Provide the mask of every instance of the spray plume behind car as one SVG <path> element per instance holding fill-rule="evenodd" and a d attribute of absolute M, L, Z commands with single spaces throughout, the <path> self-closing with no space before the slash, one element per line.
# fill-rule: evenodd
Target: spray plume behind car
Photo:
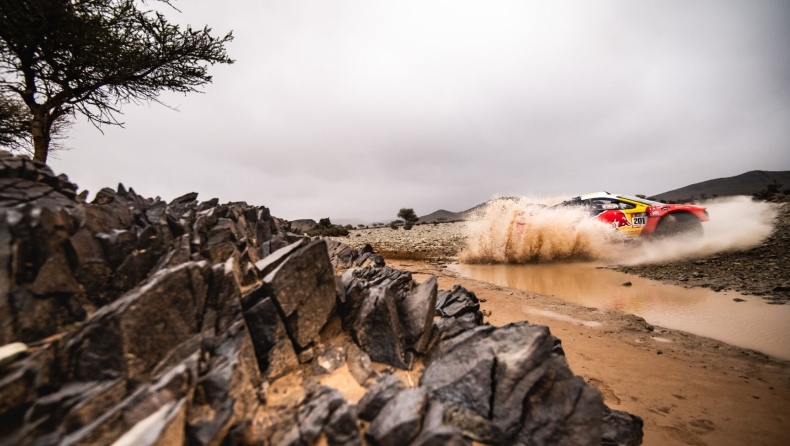
<path fill-rule="evenodd" d="M 583 206 L 547 206 L 543 203 L 556 203 L 561 200 L 524 199 L 505 201 L 493 201 L 470 220 L 467 229 L 467 245 L 458 258 L 465 263 L 525 263 L 563 261 L 600 261 L 613 264 L 655 263 L 683 258 L 697 258 L 728 250 L 749 248 L 763 241 L 771 232 L 777 206 L 763 202 L 756 202 L 747 197 L 720 198 L 705 203 L 711 220 L 705 223 L 704 234 L 688 237 L 632 237 L 613 229 L 612 225 L 596 218 Z"/>

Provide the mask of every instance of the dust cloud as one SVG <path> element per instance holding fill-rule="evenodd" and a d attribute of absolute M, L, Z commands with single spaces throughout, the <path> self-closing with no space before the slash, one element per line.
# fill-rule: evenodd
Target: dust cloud
<path fill-rule="evenodd" d="M 584 210 L 576 208 L 553 208 L 545 206 L 541 201 L 524 197 L 517 200 L 494 200 L 470 220 L 467 227 L 467 245 L 458 258 L 464 263 L 526 263 L 564 261 L 600 261 L 613 264 L 632 265 L 706 256 L 729 250 L 744 249 L 757 245 L 770 235 L 777 210 L 776 204 L 752 201 L 750 197 L 732 197 L 713 200 L 705 203 L 710 215 L 710 221 L 703 223 L 704 236 L 693 239 L 656 239 L 631 237 L 614 230 L 609 225 L 589 216 Z"/>
<path fill-rule="evenodd" d="M 703 223 L 704 236 L 694 239 L 647 240 L 628 249 L 622 249 L 621 257 L 617 259 L 610 259 L 620 264 L 629 265 L 663 262 L 687 258 L 694 258 L 707 256 L 720 252 L 746 249 L 758 245 L 770 235 L 773 229 L 773 223 L 778 211 L 778 205 L 754 201 L 749 197 L 740 196 L 713 200 L 705 203 L 711 220 Z"/>

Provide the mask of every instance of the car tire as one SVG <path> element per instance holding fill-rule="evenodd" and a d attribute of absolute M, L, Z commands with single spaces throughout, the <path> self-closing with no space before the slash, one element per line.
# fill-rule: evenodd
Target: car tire
<path fill-rule="evenodd" d="M 669 214 L 663 217 L 659 222 L 653 235 L 657 238 L 681 238 L 692 239 L 701 237 L 703 234 L 703 229 L 702 224 L 698 217 L 692 214 L 683 212 Z"/>

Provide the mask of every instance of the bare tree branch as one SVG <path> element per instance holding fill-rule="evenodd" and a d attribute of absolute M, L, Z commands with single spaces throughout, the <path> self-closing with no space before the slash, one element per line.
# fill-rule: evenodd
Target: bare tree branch
<path fill-rule="evenodd" d="M 196 29 L 170 24 L 162 13 L 148 9 L 146 1 L 134 0 L 3 0 L 0 5 L 0 92 L 17 94 L 30 111 L 30 129 L 37 159 L 46 160 L 54 123 L 66 116 L 81 114 L 99 129 L 102 125 L 122 125 L 118 118 L 124 105 L 131 103 L 160 102 L 158 98 L 163 91 L 196 92 L 213 79 L 208 73 L 209 65 L 234 63 L 226 53 L 225 45 L 233 39 L 232 32 L 220 37 L 212 35 L 211 28 Z M 158 0 L 176 10 L 170 0 Z"/>

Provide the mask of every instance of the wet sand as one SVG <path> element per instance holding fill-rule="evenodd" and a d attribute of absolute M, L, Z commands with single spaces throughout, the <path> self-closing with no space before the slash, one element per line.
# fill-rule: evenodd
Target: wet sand
<path fill-rule="evenodd" d="M 708 338 L 649 324 L 642 319 L 619 311 L 594 308 L 546 296 L 466 278 L 439 265 L 413 261 L 388 260 L 388 265 L 412 272 L 418 282 L 430 275 L 438 275 L 440 289 L 449 289 L 457 283 L 476 293 L 481 300 L 481 308 L 487 314 L 486 321 L 496 326 L 522 320 L 547 326 L 561 339 L 571 369 L 601 391 L 607 404 L 614 409 L 625 410 L 643 417 L 645 424 L 645 445 L 790 445 L 790 363 L 755 351 L 734 346 Z"/>

